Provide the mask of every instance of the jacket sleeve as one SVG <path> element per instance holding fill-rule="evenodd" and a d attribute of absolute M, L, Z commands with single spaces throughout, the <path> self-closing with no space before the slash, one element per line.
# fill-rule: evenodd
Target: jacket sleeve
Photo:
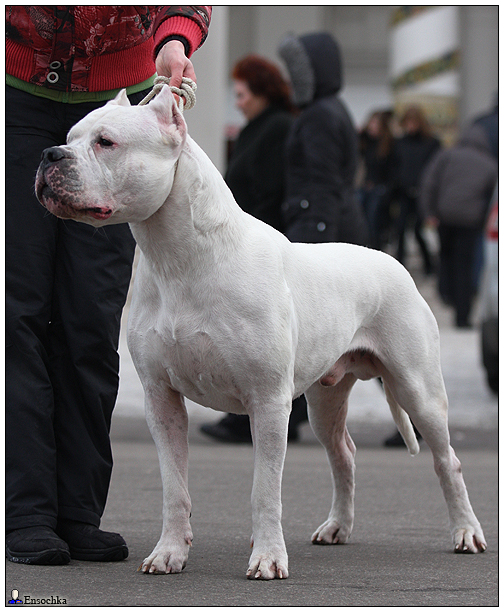
<path fill-rule="evenodd" d="M 154 56 L 156 57 L 164 43 L 174 39 L 180 40 L 184 43 L 187 57 L 190 57 L 204 42 L 207 36 L 211 18 L 212 6 L 169 6 L 160 8 L 154 24 Z"/>

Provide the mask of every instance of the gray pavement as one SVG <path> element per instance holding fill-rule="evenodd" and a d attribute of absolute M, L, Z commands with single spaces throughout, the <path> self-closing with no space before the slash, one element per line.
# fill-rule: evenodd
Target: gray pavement
<path fill-rule="evenodd" d="M 466 556 L 452 554 L 445 507 L 429 453 L 425 448 L 413 459 L 405 452 L 368 447 L 357 451 L 356 521 L 351 541 L 345 546 L 313 546 L 310 541 L 311 532 L 326 518 L 331 498 L 328 467 L 322 448 L 309 442 L 288 446 L 283 489 L 283 526 L 290 562 L 290 576 L 286 581 L 258 582 L 246 580 L 251 524 L 249 499 L 252 479 L 252 451 L 251 447 L 192 443 L 190 458 L 190 486 L 193 504 L 192 519 L 194 542 L 186 569 L 179 575 L 158 576 L 144 575 L 135 571 L 159 538 L 161 526 L 161 488 L 156 451 L 151 441 L 118 441 L 114 443 L 115 466 L 108 505 L 102 524 L 103 528 L 120 531 L 129 543 L 130 557 L 122 563 L 98 564 L 75 561 L 64 567 L 34 567 L 6 563 L 6 597 L 14 587 L 22 597 L 59 597 L 72 606 L 421 606 L 494 606 L 498 604 L 497 509 L 497 456 L 494 450 L 478 449 L 458 451 L 474 507 L 485 531 L 489 550 L 483 554 Z"/>
<path fill-rule="evenodd" d="M 452 554 L 446 508 L 427 447 L 422 442 L 420 455 L 412 459 L 405 450 L 386 450 L 381 446 L 383 438 L 395 429 L 377 383 L 358 383 L 351 396 L 349 427 L 357 446 L 356 520 L 352 538 L 346 546 L 312 546 L 309 536 L 326 517 L 331 497 L 329 470 L 324 452 L 306 423 L 301 430 L 301 442 L 288 445 L 283 488 L 283 523 L 290 564 L 290 576 L 286 581 L 258 582 L 246 580 L 251 524 L 250 495 L 252 480 L 252 450 L 250 446 L 217 444 L 199 433 L 201 422 L 220 418 L 220 414 L 190 403 L 190 485 L 194 542 L 184 573 L 170 576 L 146 576 L 135 571 L 156 542 L 161 530 L 161 483 L 156 452 L 143 418 L 143 395 L 122 336 L 121 341 L 121 388 L 112 427 L 112 435 L 115 464 L 107 508 L 101 527 L 124 534 L 131 553 L 126 561 L 113 564 L 97 564 L 75 561 L 64 567 L 33 567 L 7 563 L 5 574 L 6 601 L 11 598 L 11 589 L 18 589 L 20 597 L 64 599 L 71 606 L 473 606 L 498 606 L 498 468 L 497 399 L 487 389 L 480 361 L 478 332 L 453 330 L 450 311 L 438 302 L 433 281 L 417 276 L 417 284 L 436 314 L 441 330 L 442 363 L 449 398 L 452 442 L 461 461 L 472 503 L 487 537 L 488 551 L 480 556 Z"/>

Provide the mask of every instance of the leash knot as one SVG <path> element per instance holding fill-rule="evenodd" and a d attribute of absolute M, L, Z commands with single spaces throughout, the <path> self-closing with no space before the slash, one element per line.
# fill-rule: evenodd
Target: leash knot
<path fill-rule="evenodd" d="M 179 109 L 181 112 L 192 109 L 196 103 L 196 97 L 195 93 L 197 88 L 196 83 L 187 77 L 183 77 L 180 88 L 169 85 L 171 79 L 163 76 L 159 76 L 155 79 L 153 88 L 139 104 L 140 105 L 145 105 L 154 97 L 159 93 L 164 85 L 168 85 L 173 93 L 179 96 Z"/>

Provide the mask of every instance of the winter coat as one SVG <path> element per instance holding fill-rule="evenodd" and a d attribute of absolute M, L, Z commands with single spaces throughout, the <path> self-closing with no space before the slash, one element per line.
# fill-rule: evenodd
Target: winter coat
<path fill-rule="evenodd" d="M 403 194 L 414 198 L 418 197 L 420 183 L 423 172 L 427 164 L 430 160 L 439 150 L 441 146 L 440 141 L 434 137 L 426 137 L 420 134 L 409 135 L 408 134 L 396 140 L 394 162 L 395 162 L 394 185 L 400 195 Z"/>
<path fill-rule="evenodd" d="M 73 5 L 64 6 L 22 5 L 6 5 L 6 73 L 23 81 L 58 91 L 71 92 L 95 92 L 132 86 L 149 79 L 155 72 L 154 59 L 162 44 L 173 38 L 184 42 L 188 56 L 203 43 L 207 35 L 211 12 L 211 6 L 135 6 L 131 5 L 111 6 Z"/>
<path fill-rule="evenodd" d="M 482 126 L 474 125 L 468 128 L 454 147 L 438 153 L 426 168 L 421 187 L 420 205 L 426 215 L 434 216 L 444 225 L 469 228 L 483 228 L 491 196 L 497 180 L 498 165 L 491 153 L 490 144 Z"/>
<path fill-rule="evenodd" d="M 293 102 L 302 109 L 292 127 L 286 146 L 286 198 L 282 208 L 287 226 L 302 219 L 315 221 L 317 226 L 323 229 L 327 226 L 334 228 L 331 236 L 321 236 L 321 241 L 337 241 L 363 243 L 367 232 L 362 211 L 355 197 L 354 182 L 358 159 L 358 136 L 346 107 L 337 95 L 342 86 L 342 68 L 339 47 L 328 33 L 306 35 L 301 37 L 289 36 L 281 44 L 279 52 L 286 64 L 290 74 L 293 91 Z"/>
<path fill-rule="evenodd" d="M 284 151 L 286 139 L 293 120 L 292 115 L 286 111 L 271 105 L 258 116 L 253 119 L 242 129 L 234 146 L 225 177 L 227 183 L 240 207 L 248 213 L 274 227 L 279 231 L 283 231 L 281 208 L 285 192 L 285 183 L 284 179 L 285 163 Z"/>
<path fill-rule="evenodd" d="M 395 160 L 393 146 L 389 152 L 385 155 L 379 155 L 380 140 L 363 133 L 360 138 L 360 154 L 363 161 L 365 170 L 364 183 L 364 187 L 372 187 L 380 185 L 390 186 L 393 180 L 394 160 Z"/>

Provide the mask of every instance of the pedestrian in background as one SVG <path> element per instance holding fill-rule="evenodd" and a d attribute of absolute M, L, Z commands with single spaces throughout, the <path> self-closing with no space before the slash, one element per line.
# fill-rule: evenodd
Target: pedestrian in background
<path fill-rule="evenodd" d="M 366 245 L 368 232 L 366 222 L 355 192 L 355 177 L 358 159 L 358 140 L 357 133 L 346 107 L 338 95 L 343 85 L 342 61 L 339 46 L 331 35 L 326 33 L 316 33 L 300 36 L 289 35 L 280 44 L 279 53 L 286 65 L 291 79 L 294 103 L 300 110 L 291 130 L 286 146 L 286 196 L 283 209 L 287 237 L 294 242 L 346 242 Z"/>
<path fill-rule="evenodd" d="M 122 561 L 129 553 L 122 536 L 98 529 L 108 493 L 112 464 L 109 430 L 118 388 L 119 357 L 117 353 L 121 315 L 129 287 L 135 244 L 127 224 L 99 228 L 49 215 L 34 196 L 34 179 L 43 149 L 63 144 L 70 127 L 125 88 L 133 105 L 139 102 L 151 88 L 156 73 L 172 77 L 172 85 L 180 85 L 183 76 L 196 79 L 190 56 L 206 39 L 211 13 L 211 7 L 115 6 L 6 6 L 6 280 L 6 549 L 10 562 L 50 565 L 67 564 L 71 558 L 93 561 Z"/>
<path fill-rule="evenodd" d="M 381 250 L 384 242 L 383 233 L 389 225 L 390 219 L 389 208 L 391 187 L 393 179 L 394 161 L 394 138 L 390 126 L 390 113 L 383 111 L 374 111 L 359 135 L 359 151 L 363 166 L 363 178 L 358 193 L 369 228 L 369 243 L 371 247 Z"/>
<path fill-rule="evenodd" d="M 247 120 L 233 147 L 225 179 L 237 202 L 243 210 L 280 231 L 284 231 L 281 208 L 285 195 L 285 142 L 292 124 L 294 108 L 290 98 L 290 88 L 276 65 L 257 55 L 250 55 L 238 61 L 232 72 L 236 104 Z M 249 419 L 248 415 L 228 414 L 217 422 L 203 424 L 200 429 L 206 434 L 223 442 L 252 443 Z M 296 439 L 298 434 L 294 423 L 299 410 L 303 411 L 302 419 L 306 419 L 306 403 L 303 396 L 294 401 L 289 430 L 289 440 Z"/>
<path fill-rule="evenodd" d="M 397 235 L 398 241 L 396 258 L 406 266 L 406 249 L 405 240 L 408 227 L 411 223 L 414 228 L 414 234 L 422 255 L 424 272 L 427 276 L 434 271 L 433 259 L 422 231 L 424 220 L 420 211 L 418 200 L 421 177 L 426 165 L 432 157 L 441 147 L 440 141 L 432 135 L 431 128 L 423 111 L 418 106 L 410 106 L 405 111 L 400 121 L 401 127 L 404 133 L 396 142 L 395 153 L 395 195 L 398 200 L 400 208 L 397 224 Z"/>
<path fill-rule="evenodd" d="M 470 317 L 474 294 L 473 273 L 475 260 L 492 194 L 496 184 L 498 172 L 498 164 L 492 154 L 491 144 L 482 125 L 475 123 L 466 130 L 453 148 L 439 152 L 428 165 L 423 178 L 421 192 L 421 205 L 425 215 L 432 218 L 437 225 L 440 243 L 439 292 L 444 301 L 455 308 L 455 325 L 460 328 L 470 327 Z"/>
<path fill-rule="evenodd" d="M 232 72 L 236 104 L 248 122 L 241 131 L 233 147 L 226 174 L 225 179 L 240 207 L 248 213 L 272 226 L 279 231 L 283 231 L 281 208 L 285 192 L 285 159 L 284 154 L 285 142 L 292 123 L 294 109 L 290 99 L 290 89 L 277 66 L 260 56 L 250 55 L 240 60 L 235 66 Z"/>

